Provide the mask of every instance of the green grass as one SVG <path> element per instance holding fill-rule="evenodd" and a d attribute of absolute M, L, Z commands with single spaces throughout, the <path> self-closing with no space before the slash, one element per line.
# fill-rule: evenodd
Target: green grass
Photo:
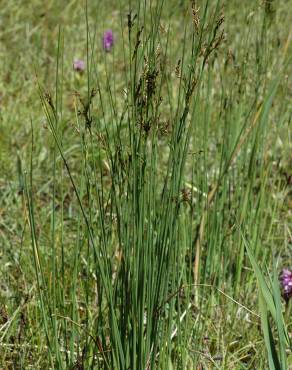
<path fill-rule="evenodd" d="M 118 369 L 288 369 L 292 366 L 291 343 L 291 308 L 281 299 L 277 273 L 284 267 L 291 267 L 291 145 L 291 15 L 288 11 L 291 1 L 199 1 L 195 4 L 170 0 L 142 1 L 76 2 L 50 1 L 45 4 L 36 1 L 10 1 L 0 9 L 0 53 L 2 68 L 0 72 L 0 259 L 0 368 Z M 108 27 L 114 30 L 115 43 L 111 53 L 102 49 L 101 36 Z M 74 57 L 86 60 L 87 70 L 81 75 L 71 69 Z"/>

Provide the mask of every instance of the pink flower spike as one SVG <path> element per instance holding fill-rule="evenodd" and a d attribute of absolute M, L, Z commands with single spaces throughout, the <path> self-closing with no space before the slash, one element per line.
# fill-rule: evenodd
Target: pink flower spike
<path fill-rule="evenodd" d="M 84 60 L 79 59 L 75 59 L 73 63 L 73 69 L 78 72 L 83 72 L 85 69 L 85 64 Z"/>
<path fill-rule="evenodd" d="M 282 290 L 282 294 L 287 303 L 292 296 L 292 271 L 287 268 L 286 268 L 281 271 L 279 279 Z"/>
<path fill-rule="evenodd" d="M 105 51 L 109 52 L 113 46 L 114 42 L 114 39 L 112 30 L 108 29 L 110 30 L 105 31 L 103 37 L 103 47 Z"/>

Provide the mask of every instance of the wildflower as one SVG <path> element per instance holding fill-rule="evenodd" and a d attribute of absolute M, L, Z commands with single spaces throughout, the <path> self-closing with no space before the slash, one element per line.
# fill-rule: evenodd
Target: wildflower
<path fill-rule="evenodd" d="M 85 69 L 85 64 L 84 60 L 79 59 L 75 59 L 73 63 L 73 69 L 78 72 L 83 72 Z"/>
<path fill-rule="evenodd" d="M 283 269 L 281 273 L 279 278 L 281 287 L 282 289 L 282 294 L 285 300 L 288 302 L 288 301 L 292 296 L 292 271 L 291 271 L 288 269 Z"/>
<path fill-rule="evenodd" d="M 114 40 L 113 34 L 112 30 L 108 30 L 104 32 L 103 39 L 103 46 L 105 50 L 106 51 L 110 51 L 113 46 Z"/>

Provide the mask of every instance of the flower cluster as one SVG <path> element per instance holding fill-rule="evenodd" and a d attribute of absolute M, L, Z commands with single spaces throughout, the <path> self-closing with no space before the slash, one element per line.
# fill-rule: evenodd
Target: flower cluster
<path fill-rule="evenodd" d="M 281 273 L 279 278 L 281 287 L 282 289 L 282 294 L 285 300 L 288 301 L 292 296 L 292 271 L 288 269 L 283 269 Z"/>
<path fill-rule="evenodd" d="M 105 51 L 110 51 L 113 46 L 114 42 L 114 39 L 112 30 L 108 30 L 104 32 L 103 39 L 103 47 Z"/>
<path fill-rule="evenodd" d="M 73 69 L 78 72 L 83 72 L 85 69 L 85 64 L 84 60 L 79 59 L 75 59 L 73 63 Z"/>

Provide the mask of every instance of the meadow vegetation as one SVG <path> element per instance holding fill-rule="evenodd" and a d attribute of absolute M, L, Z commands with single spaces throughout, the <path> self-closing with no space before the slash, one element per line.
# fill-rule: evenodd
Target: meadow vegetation
<path fill-rule="evenodd" d="M 0 315 L 0 368 L 7 369 L 282 369 L 291 369 L 291 300 L 282 298 L 278 277 L 283 268 L 291 268 L 292 253 L 291 218 L 291 110 L 292 87 L 291 76 L 292 0 L 223 1 L 217 0 L 180 1 L 170 0 L 66 1 L 12 0 L 1 4 L 0 13 Z"/>

